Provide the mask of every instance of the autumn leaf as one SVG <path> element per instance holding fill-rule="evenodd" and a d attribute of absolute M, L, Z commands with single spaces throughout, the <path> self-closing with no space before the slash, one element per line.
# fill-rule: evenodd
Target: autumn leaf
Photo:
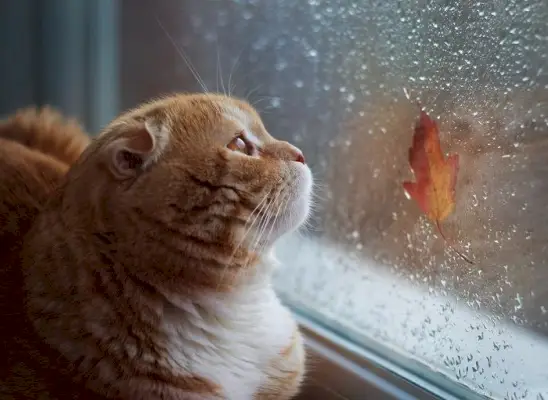
<path fill-rule="evenodd" d="M 444 240 L 448 242 L 441 229 L 441 222 L 447 218 L 455 209 L 455 189 L 459 167 L 459 158 L 457 154 L 451 155 L 445 158 L 441 148 L 437 123 L 429 117 L 427 113 L 421 110 L 419 120 L 415 128 L 412 146 L 409 150 L 409 163 L 415 177 L 415 182 L 404 182 L 403 186 L 408 195 L 417 202 L 420 208 L 430 220 L 434 222 Z M 469 259 L 448 243 L 451 248 L 464 259 L 471 263 Z"/>
<path fill-rule="evenodd" d="M 412 146 L 409 150 L 409 162 L 415 176 L 416 182 L 403 182 L 404 188 L 411 198 L 415 200 L 423 212 L 434 222 L 441 222 L 453 212 L 455 207 L 455 188 L 459 165 L 458 155 L 452 155 L 445 159 L 441 149 L 437 124 L 425 112 L 421 111 L 420 118 L 416 126 Z"/>

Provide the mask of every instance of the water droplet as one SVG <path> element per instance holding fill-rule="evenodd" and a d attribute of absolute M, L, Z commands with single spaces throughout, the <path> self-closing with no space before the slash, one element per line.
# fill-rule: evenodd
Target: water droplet
<path fill-rule="evenodd" d="M 279 60 L 275 65 L 275 69 L 278 71 L 282 71 L 287 68 L 288 64 L 285 60 Z"/>
<path fill-rule="evenodd" d="M 273 97 L 270 101 L 271 106 L 274 108 L 279 108 L 281 104 L 281 99 L 278 97 Z"/>

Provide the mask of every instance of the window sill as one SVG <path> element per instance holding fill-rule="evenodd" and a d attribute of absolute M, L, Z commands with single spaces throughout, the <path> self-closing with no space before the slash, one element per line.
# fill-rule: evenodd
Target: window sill
<path fill-rule="evenodd" d="M 451 393 L 431 384 L 426 380 L 414 375 L 376 354 L 358 346 L 342 338 L 297 312 L 294 314 L 301 327 L 307 347 L 308 359 L 308 367 L 307 376 L 298 400 L 315 399 L 333 400 L 338 399 L 394 399 L 409 400 L 414 399 L 427 400 L 440 398 L 454 400 L 465 398 L 470 399 L 485 399 L 487 398 L 473 393 L 468 389 L 455 383 L 444 377 L 439 378 L 450 382 L 444 382 L 445 387 L 452 387 Z"/>

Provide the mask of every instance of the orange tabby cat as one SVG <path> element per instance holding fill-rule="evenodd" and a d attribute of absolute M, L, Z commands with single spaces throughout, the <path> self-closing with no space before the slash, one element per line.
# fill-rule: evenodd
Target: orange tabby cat
<path fill-rule="evenodd" d="M 275 264 L 270 247 L 279 236 L 299 226 L 308 216 L 312 177 L 300 151 L 288 143 L 275 140 L 266 131 L 257 113 L 245 102 L 218 95 L 178 95 L 149 103 L 116 119 L 87 148 L 36 219 L 23 244 L 22 257 L 26 311 L 33 328 L 19 321 L 17 336 L 8 346 L 14 349 L 3 362 L 0 386 L 9 398 L 222 399 L 288 399 L 297 393 L 304 371 L 304 349 L 297 325 L 271 288 L 270 275 Z"/>

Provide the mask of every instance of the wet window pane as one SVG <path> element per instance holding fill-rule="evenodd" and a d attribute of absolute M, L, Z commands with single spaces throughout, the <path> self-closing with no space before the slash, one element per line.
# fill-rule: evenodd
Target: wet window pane
<path fill-rule="evenodd" d="M 201 90 L 176 46 L 182 49 L 209 90 L 227 91 L 249 99 L 262 113 L 268 129 L 276 136 L 289 140 L 303 149 L 318 181 L 316 211 L 308 229 L 283 240 L 277 248 L 283 267 L 276 279 L 279 292 L 287 301 L 356 341 L 419 361 L 422 369 L 444 375 L 480 393 L 499 398 L 548 399 L 548 73 L 548 3 L 542 0 L 506 1 L 275 1 L 208 1 L 152 2 L 123 2 L 122 98 L 126 106 L 170 90 Z M 402 181 L 414 179 L 407 159 L 418 114 L 417 100 L 438 123 L 443 150 L 460 155 L 455 211 L 441 224 L 446 240 L 402 189 Z M 473 265 L 460 258 L 454 248 L 471 258 Z"/>

